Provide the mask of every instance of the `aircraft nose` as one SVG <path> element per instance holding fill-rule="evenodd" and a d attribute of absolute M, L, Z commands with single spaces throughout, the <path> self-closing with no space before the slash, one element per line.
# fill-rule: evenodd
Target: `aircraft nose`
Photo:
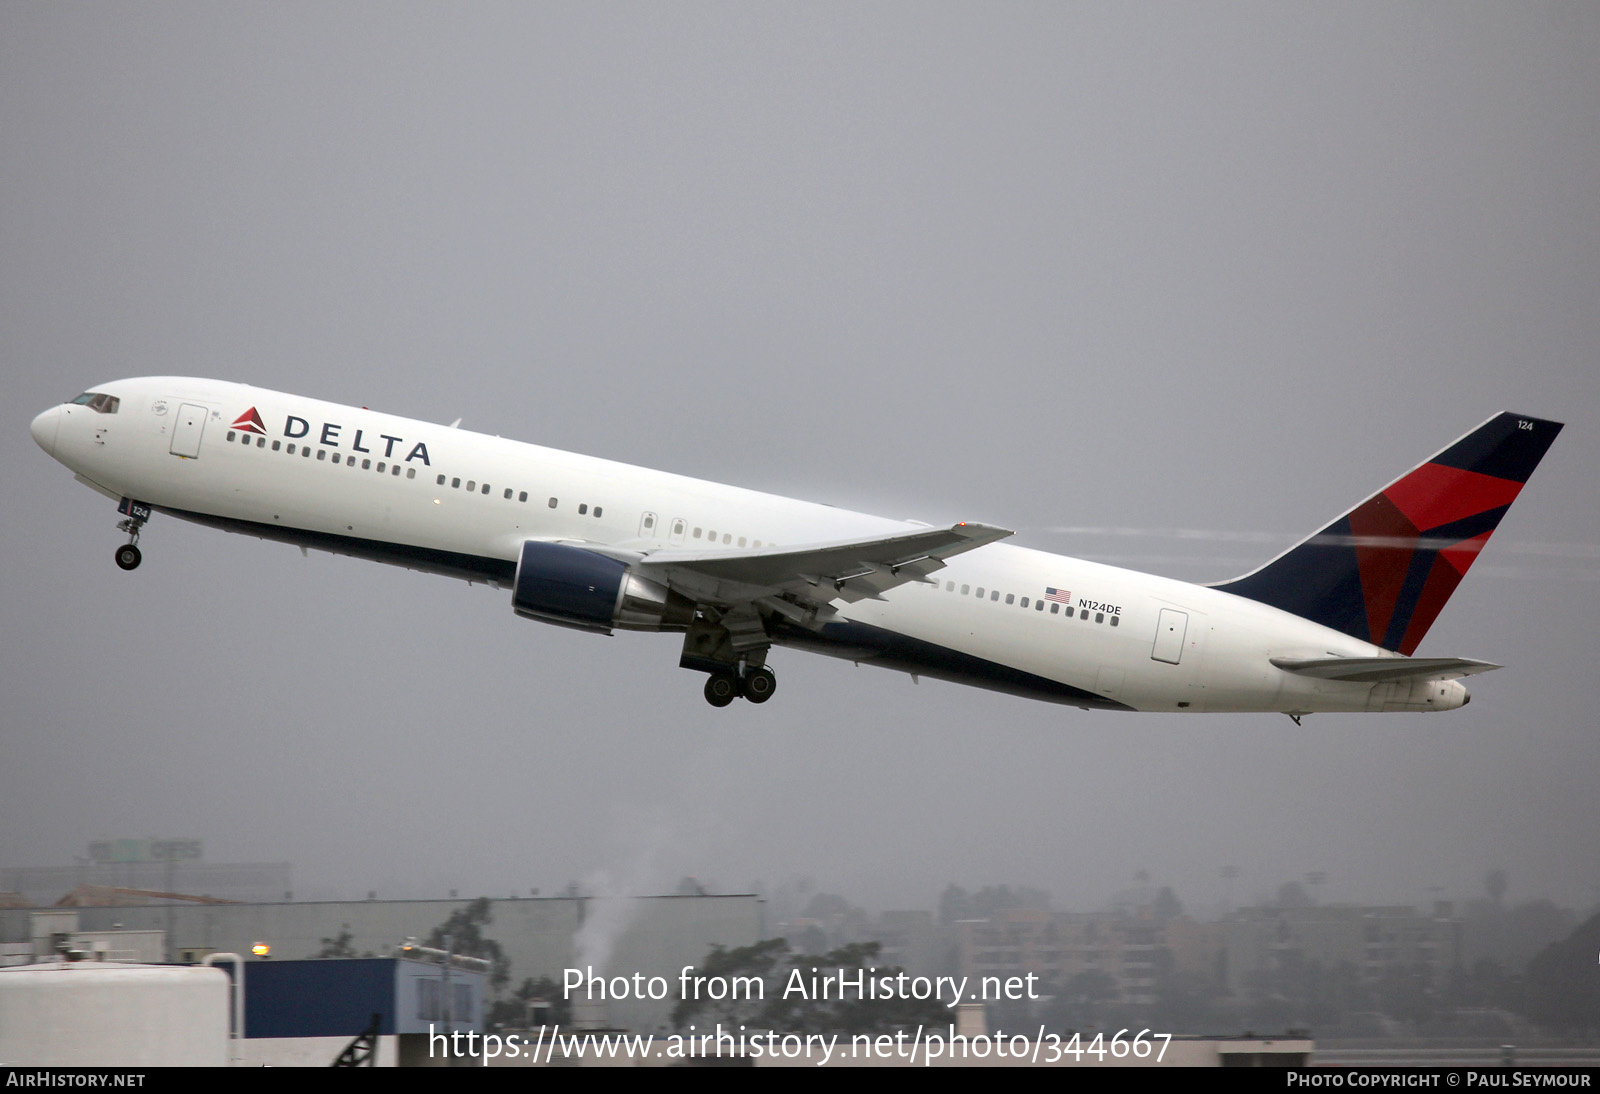
<path fill-rule="evenodd" d="M 37 444 L 53 457 L 61 415 L 61 408 L 57 406 L 40 414 L 31 422 L 31 433 Z"/>

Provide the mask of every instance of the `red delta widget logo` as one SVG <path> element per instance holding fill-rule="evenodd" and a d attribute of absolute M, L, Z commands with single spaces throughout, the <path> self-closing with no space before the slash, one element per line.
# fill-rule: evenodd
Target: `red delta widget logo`
<path fill-rule="evenodd" d="M 267 431 L 256 407 L 252 406 L 234 420 L 231 428 L 242 432 L 267 435 Z M 308 437 L 312 431 L 311 423 L 306 419 L 292 414 L 286 416 L 282 434 L 285 439 L 294 440 Z M 327 448 L 341 449 L 340 438 L 345 426 L 340 423 L 325 422 L 320 424 L 317 442 Z M 395 454 L 396 447 L 406 450 L 406 438 L 379 433 L 370 443 L 381 447 L 381 456 L 386 459 L 399 459 Z M 402 462 L 420 461 L 424 466 L 432 466 L 425 442 L 419 441 L 411 445 Z M 348 438 L 350 451 L 373 455 L 375 450 L 362 444 L 366 440 L 365 429 L 355 428 L 353 438 Z"/>

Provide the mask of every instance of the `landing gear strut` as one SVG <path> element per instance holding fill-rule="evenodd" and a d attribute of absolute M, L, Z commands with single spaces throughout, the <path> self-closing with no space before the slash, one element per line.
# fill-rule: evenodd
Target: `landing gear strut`
<path fill-rule="evenodd" d="M 142 507 L 135 507 L 135 514 L 119 522 L 118 529 L 130 535 L 129 542 L 117 548 L 115 554 L 116 564 L 125 571 L 130 571 L 138 567 L 142 559 L 142 554 L 137 545 L 140 533 L 146 519 L 137 515 L 137 509 Z"/>

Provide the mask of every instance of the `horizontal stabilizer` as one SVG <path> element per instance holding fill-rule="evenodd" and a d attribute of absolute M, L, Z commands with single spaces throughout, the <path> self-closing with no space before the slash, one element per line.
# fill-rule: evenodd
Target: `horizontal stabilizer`
<path fill-rule="evenodd" d="M 1286 671 L 1309 677 L 1357 683 L 1371 683 L 1407 680 L 1451 679 L 1497 669 L 1502 666 L 1478 660 L 1457 658 L 1330 657 L 1308 659 L 1270 658 L 1273 665 Z"/>

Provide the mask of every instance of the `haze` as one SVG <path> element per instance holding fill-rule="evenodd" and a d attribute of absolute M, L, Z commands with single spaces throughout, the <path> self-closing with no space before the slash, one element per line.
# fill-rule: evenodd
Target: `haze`
<path fill-rule="evenodd" d="M 95 837 L 201 837 L 209 861 L 291 861 L 297 898 L 555 892 L 569 882 L 659 893 L 692 874 L 718 891 L 771 891 L 802 877 L 873 907 L 932 907 L 945 883 L 1036 885 L 1066 908 L 1096 908 L 1143 869 L 1194 907 L 1223 900 L 1222 866 L 1236 865 L 1235 902 L 1320 870 L 1330 898 L 1385 903 L 1478 895 L 1487 869 L 1506 869 L 1513 898 L 1595 903 L 1600 760 L 1593 700 L 1600 524 L 1594 475 L 1600 446 L 1600 10 L 1593 5 L 587 4 L 7 4 L 0 11 L 0 351 L 4 371 L 0 866 L 69 865 Z M 154 518 L 136 574 L 115 569 L 115 509 L 36 448 L 26 426 L 38 411 L 114 377 L 185 373 L 237 380 L 892 516 L 1001 523 L 1023 544 L 1203 581 L 1247 571 L 1502 408 L 1561 419 L 1567 428 L 1418 652 L 1506 664 L 1473 682 L 1471 708 L 1443 715 L 1170 716 L 1085 713 L 777 649 L 775 700 L 712 711 L 669 635 L 598 638 L 516 619 L 506 593 Z"/>

